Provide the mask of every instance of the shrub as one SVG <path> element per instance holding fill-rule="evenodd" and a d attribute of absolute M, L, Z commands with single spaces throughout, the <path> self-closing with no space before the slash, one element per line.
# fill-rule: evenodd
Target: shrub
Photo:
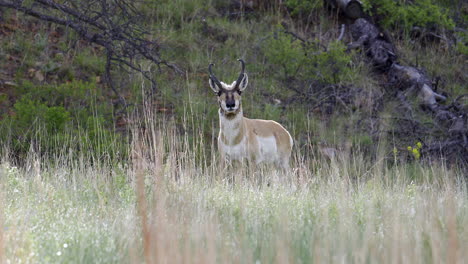
<path fill-rule="evenodd" d="M 381 24 L 386 28 L 401 29 L 408 32 L 415 26 L 431 28 L 453 29 L 455 25 L 453 21 L 442 7 L 434 3 L 434 0 L 416 0 L 412 1 L 392 0 L 363 0 L 364 10 L 372 15 L 375 15 L 381 18 Z"/>
<path fill-rule="evenodd" d="M 100 92 L 93 83 L 89 83 L 78 81 L 74 81 L 66 84 L 36 86 L 29 82 L 25 82 L 16 90 L 21 96 L 15 103 L 9 115 L 4 115 L 0 122 L 0 142 L 9 144 L 10 150 L 18 157 L 24 156 L 30 149 L 32 143 L 39 148 L 41 152 L 59 153 L 61 150 L 69 148 L 98 157 L 106 156 L 125 155 L 125 142 L 120 135 L 113 132 L 113 121 L 112 108 L 110 104 L 98 102 L 96 97 L 100 97 Z"/>
<path fill-rule="evenodd" d="M 346 48 L 344 44 L 338 41 L 333 41 L 328 46 L 327 51 L 317 52 L 317 50 L 313 49 L 307 53 L 304 64 L 305 64 L 305 71 L 308 76 L 326 83 L 338 83 L 342 81 L 346 81 L 351 72 L 349 65 L 352 59 L 350 54 L 346 52 Z"/>
<path fill-rule="evenodd" d="M 70 114 L 64 107 L 58 106 L 49 107 L 43 103 L 24 97 L 19 100 L 15 103 L 13 107 L 15 114 L 11 120 L 14 122 L 13 126 L 20 131 L 27 131 L 31 129 L 36 123 L 45 125 L 48 133 L 55 133 L 63 131 L 64 126 L 70 121 Z"/>
<path fill-rule="evenodd" d="M 280 67 L 285 79 L 293 78 L 305 80 L 317 80 L 323 83 L 337 83 L 348 80 L 352 69 L 348 66 L 352 58 L 351 54 L 347 53 L 345 45 L 338 41 L 331 42 L 325 51 L 319 44 L 312 42 L 304 43 L 283 32 L 277 32 L 273 38 L 271 38 L 265 47 L 264 52 L 270 63 Z"/>
<path fill-rule="evenodd" d="M 281 32 L 276 34 L 271 38 L 267 44 L 264 52 L 267 58 L 271 64 L 278 65 L 283 73 L 286 79 L 290 77 L 295 75 L 299 70 L 304 61 L 305 55 L 304 47 L 302 45 L 300 41 L 296 40 L 291 36 Z"/>

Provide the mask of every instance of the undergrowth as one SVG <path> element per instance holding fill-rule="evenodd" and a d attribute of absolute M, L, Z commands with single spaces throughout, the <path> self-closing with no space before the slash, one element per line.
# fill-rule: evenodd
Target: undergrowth
<path fill-rule="evenodd" d="M 455 23 L 450 17 L 448 12 L 434 0 L 399 1 L 385 0 L 372 1 L 366 0 L 363 1 L 364 11 L 366 11 L 372 15 L 379 17 L 381 25 L 387 28 L 392 28 L 409 32 L 416 26 L 437 29 L 441 30 L 445 29 L 449 30 L 455 28 Z"/>
<path fill-rule="evenodd" d="M 322 1 L 286 1 L 282 4 L 260 1 L 240 7 L 225 1 L 146 1 L 138 4 L 147 18 L 144 23 L 152 33 L 151 38 L 159 40 L 161 55 L 185 70 L 185 76 L 178 76 L 172 72 L 158 71 L 156 66 L 142 63 L 142 67 L 156 73 L 157 87 L 151 92 L 138 75 L 117 72 L 113 74 L 122 96 L 129 104 L 128 113 L 141 108 L 144 101 L 150 101 L 155 110 L 165 114 L 162 119 L 175 119 L 179 133 L 202 131 L 206 143 L 217 137 L 213 129 L 217 123 L 217 103 L 207 84 L 207 65 L 215 62 L 217 75 L 222 81 L 233 82 L 239 71 L 238 58 L 243 58 L 247 64 L 246 70 L 249 75 L 249 87 L 243 97 L 245 116 L 252 118 L 271 118 L 285 125 L 292 132 L 301 150 L 308 144 L 304 139 L 311 138 L 312 142 L 340 148 L 351 142 L 354 148 L 361 148 L 374 155 L 379 138 L 389 135 L 380 135 L 371 118 L 383 118 L 379 104 L 383 91 L 380 81 L 366 64 L 364 56 L 346 50 L 347 38 L 337 41 L 340 26 L 334 14 L 325 11 Z M 77 40 L 76 33 L 61 26 L 49 25 L 12 11 L 5 11 L 5 34 L 1 51 L 2 78 L 9 82 L 0 93 L 0 142 L 9 145 L 13 156 L 25 157 L 33 141 L 36 149 L 47 152 L 56 149 L 67 142 L 80 142 L 83 146 L 82 150 L 101 149 L 99 156 L 126 155 L 125 147 L 129 123 L 128 116 L 113 107 L 118 98 L 103 82 L 104 55 L 99 47 Z M 425 67 L 431 76 L 441 77 L 442 90 L 448 90 L 450 98 L 463 94 L 466 79 L 461 71 L 464 61 L 458 52 L 463 52 L 464 42 L 457 42 L 456 51 L 443 43 L 428 46 L 422 55 L 418 46 L 403 38 L 402 60 Z M 378 16 L 388 20 L 382 24 L 387 27 L 429 27 L 452 28 L 451 16 L 444 10 L 448 6 L 425 0 L 408 3 L 380 0 L 376 2 L 364 2 L 366 8 L 380 7 Z M 48 142 L 37 143 L 34 138 L 40 134 L 48 134 Z M 399 148 L 406 148 L 406 140 L 395 140 Z M 184 122 L 190 117 L 197 117 L 196 122 Z M 331 133 L 316 133 L 315 127 Z M 106 128 L 106 132 L 97 132 L 96 127 Z M 115 146 L 120 143 L 116 152 L 108 146 Z M 407 139 L 413 143 L 417 138 Z"/>

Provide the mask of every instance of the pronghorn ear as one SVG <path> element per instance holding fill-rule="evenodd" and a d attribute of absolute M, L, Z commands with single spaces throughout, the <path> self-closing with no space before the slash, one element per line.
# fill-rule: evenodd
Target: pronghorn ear
<path fill-rule="evenodd" d="M 211 89 L 217 94 L 219 93 L 219 88 L 214 81 L 210 78 L 209 79 L 209 84 Z"/>
<path fill-rule="evenodd" d="M 244 76 L 243 77 L 239 85 L 238 86 L 239 91 L 241 91 L 245 90 L 248 84 L 248 77 L 246 73 L 243 73 Z"/>

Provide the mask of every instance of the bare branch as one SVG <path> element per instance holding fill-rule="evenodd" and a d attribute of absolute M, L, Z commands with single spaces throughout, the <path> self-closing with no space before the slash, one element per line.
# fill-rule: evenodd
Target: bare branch
<path fill-rule="evenodd" d="M 337 41 L 341 41 L 344 35 L 345 31 L 345 24 L 343 24 L 341 25 L 340 34 L 337 40 Z"/>
<path fill-rule="evenodd" d="M 159 66 L 164 65 L 179 74 L 184 74 L 182 70 L 176 65 L 166 61 L 160 57 L 158 43 L 149 39 L 149 32 L 143 26 L 144 17 L 135 5 L 135 1 L 125 0 L 83 0 L 79 2 L 72 1 L 32 0 L 30 4 L 25 5 L 23 1 L 16 1 L 0 0 L 0 7 L 11 8 L 33 17 L 70 28 L 77 32 L 80 38 L 105 48 L 106 54 L 105 79 L 107 84 L 119 98 L 119 102 L 125 106 L 125 100 L 119 93 L 111 74 L 113 66 L 117 66 L 121 68 L 127 68 L 142 74 L 153 86 L 152 90 L 156 90 L 156 82 L 150 73 L 142 69 L 138 64 L 141 59 L 149 61 Z"/>

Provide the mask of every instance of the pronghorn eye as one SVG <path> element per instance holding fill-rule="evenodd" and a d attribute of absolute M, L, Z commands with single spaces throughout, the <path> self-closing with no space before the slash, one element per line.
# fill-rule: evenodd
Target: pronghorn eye
<path fill-rule="evenodd" d="M 242 93 L 242 91 L 238 90 L 236 90 L 239 95 L 243 94 Z"/>
<path fill-rule="evenodd" d="M 218 91 L 217 95 L 218 97 L 221 96 L 222 92 L 223 91 Z"/>

